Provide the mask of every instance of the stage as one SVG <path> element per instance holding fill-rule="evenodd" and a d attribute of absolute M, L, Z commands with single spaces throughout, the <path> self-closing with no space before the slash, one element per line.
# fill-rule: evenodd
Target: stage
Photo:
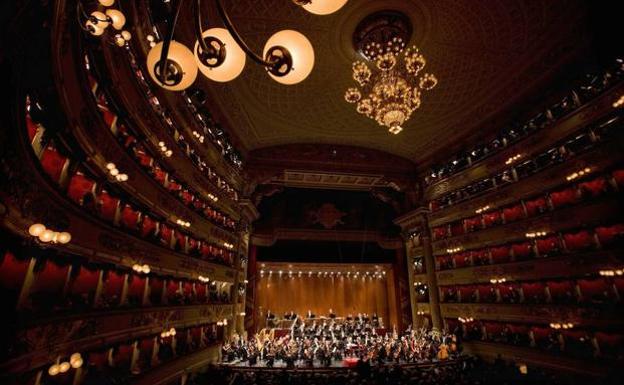
<path fill-rule="evenodd" d="M 342 360 L 332 360 L 329 366 L 324 365 L 320 360 L 315 359 L 311 367 L 307 361 L 301 360 L 295 361 L 295 365 L 293 369 L 351 369 L 356 367 L 359 359 L 355 358 L 349 358 Z M 275 360 L 272 367 L 266 366 L 266 360 L 258 360 L 256 364 L 252 366 L 249 365 L 249 361 L 234 360 L 230 362 L 223 362 L 219 365 L 240 369 L 287 369 L 287 365 L 285 361 L 281 360 Z M 419 366 L 426 367 L 436 365 L 446 365 L 456 363 L 462 360 L 462 357 L 441 361 L 435 360 L 431 361 L 425 360 L 414 362 L 401 361 L 397 363 L 396 361 L 386 361 L 380 365 L 376 364 L 372 365 L 373 367 L 386 366 Z"/>

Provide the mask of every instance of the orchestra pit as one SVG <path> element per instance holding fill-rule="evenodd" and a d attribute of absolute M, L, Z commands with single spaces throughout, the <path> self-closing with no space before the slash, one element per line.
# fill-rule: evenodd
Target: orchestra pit
<path fill-rule="evenodd" d="M 616 2 L 570 0 L 7 0 L 0 2 L 0 67 L 6 78 L 0 124 L 0 306 L 6 317 L 0 332 L 0 383 L 10 385 L 576 385 L 621 383 L 624 364 L 624 48 L 621 42 L 623 19 Z"/>

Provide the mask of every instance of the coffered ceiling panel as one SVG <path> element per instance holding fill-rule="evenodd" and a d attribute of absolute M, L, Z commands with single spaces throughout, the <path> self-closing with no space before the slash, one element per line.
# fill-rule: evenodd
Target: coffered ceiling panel
<path fill-rule="evenodd" d="M 202 79 L 196 83 L 208 91 L 216 107 L 225 118 L 232 133 L 240 139 L 245 151 L 282 144 L 301 143 L 345 144 L 383 150 L 418 162 L 449 146 L 482 133 L 495 116 L 513 111 L 511 107 L 550 78 L 561 66 L 574 60 L 588 46 L 584 4 L 579 0 L 531 1 L 527 0 L 350 0 L 344 8 L 330 16 L 318 16 L 307 13 L 287 0 L 239 0 L 225 3 L 237 28 L 256 52 L 261 52 L 265 42 L 274 33 L 282 29 L 296 29 L 305 34 L 314 46 L 316 59 L 313 73 L 301 83 L 293 86 L 282 85 L 270 79 L 262 68 L 249 60 L 241 76 L 232 82 L 221 84 Z M 362 58 L 353 49 L 352 35 L 358 22 L 367 15 L 382 9 L 398 10 L 410 16 L 414 29 L 411 44 L 416 44 L 427 59 L 427 70 L 434 73 L 439 80 L 438 87 L 424 95 L 421 108 L 417 110 L 399 135 L 392 135 L 374 121 L 356 113 L 354 106 L 344 102 L 345 89 L 355 84 L 351 77 L 351 62 Z M 192 41 L 192 27 L 190 22 L 180 27 L 180 33 Z M 204 5 L 211 21 L 217 20 L 211 1 Z"/>

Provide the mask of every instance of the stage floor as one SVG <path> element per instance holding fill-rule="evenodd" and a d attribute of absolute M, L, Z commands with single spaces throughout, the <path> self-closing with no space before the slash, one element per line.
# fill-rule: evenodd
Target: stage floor
<path fill-rule="evenodd" d="M 345 360 L 332 360 L 330 367 L 322 364 L 320 360 L 314 360 L 312 367 L 305 360 L 297 360 L 295 363 L 295 368 L 303 369 L 310 368 L 354 368 L 358 360 L 354 360 L 349 362 Z M 220 365 L 241 368 L 269 368 L 266 364 L 266 360 L 258 360 L 256 364 L 252 366 L 249 365 L 249 361 L 234 360 L 230 362 L 222 362 Z M 424 361 L 412 362 L 399 361 L 398 365 L 413 365 L 434 364 L 439 362 L 437 360 L 429 361 L 422 360 Z M 275 360 L 272 368 L 287 368 L 286 362 L 282 360 Z M 388 361 L 381 364 L 392 366 L 398 363 L 395 361 Z M 453 360 L 444 361 L 445 363 L 452 362 Z M 375 363 L 373 366 L 377 366 Z"/>

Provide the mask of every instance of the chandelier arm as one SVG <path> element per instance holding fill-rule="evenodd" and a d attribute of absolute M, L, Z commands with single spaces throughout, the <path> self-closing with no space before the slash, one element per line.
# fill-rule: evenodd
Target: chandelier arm
<path fill-rule="evenodd" d="M 159 67 L 159 74 L 157 74 L 163 84 L 165 83 L 167 62 L 170 44 L 173 39 L 175 28 L 182 6 L 184 0 L 178 0 L 174 13 L 171 16 L 167 21 L 167 24 L 169 24 L 169 29 L 168 33 L 165 37 L 160 58 Z"/>
<path fill-rule="evenodd" d="M 273 62 L 267 61 L 260 56 L 253 52 L 249 47 L 244 41 L 233 25 L 227 13 L 224 8 L 221 0 L 215 0 L 218 10 L 223 22 L 235 41 L 245 52 L 248 56 L 252 58 L 257 63 L 266 67 L 273 67 L 278 61 Z"/>
<path fill-rule="evenodd" d="M 195 32 L 196 36 L 199 46 L 203 52 L 208 52 L 210 49 L 206 43 L 202 36 L 203 32 L 202 30 L 201 9 L 201 0 L 196 0 L 194 4 L 195 6 L 195 12 L 196 16 L 195 23 Z"/>

